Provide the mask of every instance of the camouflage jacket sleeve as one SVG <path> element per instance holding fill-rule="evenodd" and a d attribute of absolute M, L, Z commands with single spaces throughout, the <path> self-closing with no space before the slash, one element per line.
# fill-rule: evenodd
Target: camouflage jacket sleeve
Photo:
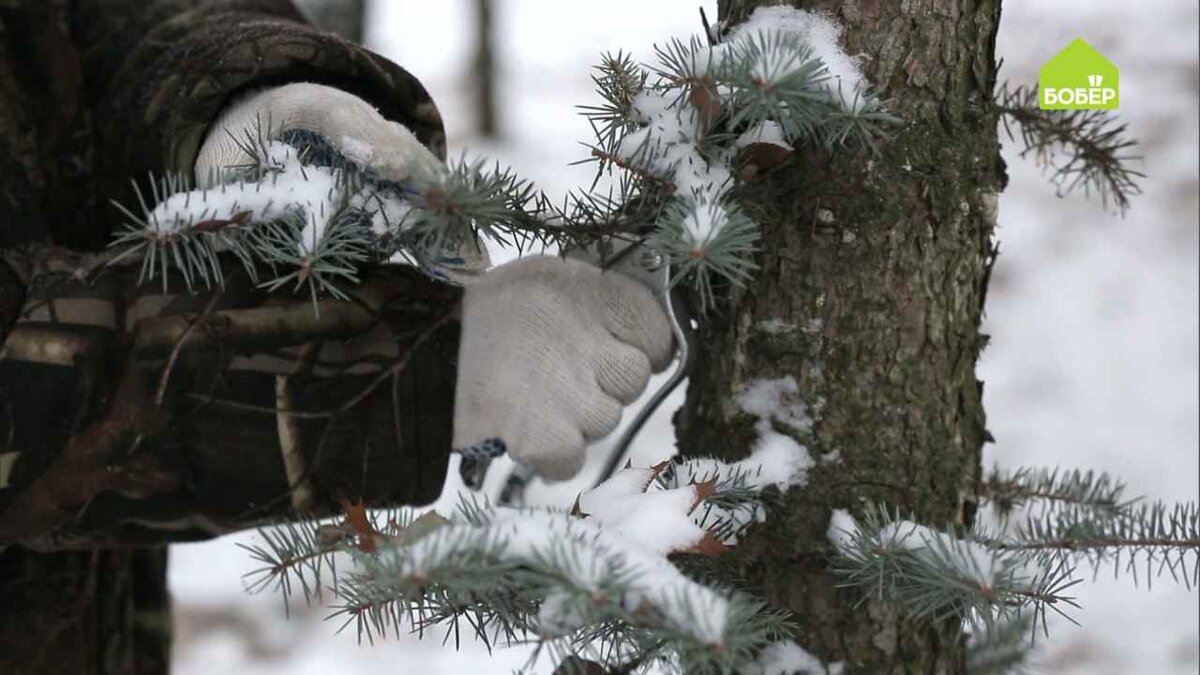
<path fill-rule="evenodd" d="M 0 229 L 34 222 L 3 243 L 40 242 L 7 251 L 0 267 L 0 339 L 0 544 L 19 542 L 46 549 L 197 539 L 284 516 L 336 513 L 344 499 L 379 505 L 429 502 L 442 487 L 451 440 L 459 290 L 404 267 L 366 269 L 350 303 L 323 299 L 319 316 L 306 298 L 266 296 L 245 279 L 231 283 L 217 296 L 167 292 L 135 283 L 136 269 L 92 267 L 83 251 L 102 248 L 117 214 L 108 199 L 132 199 L 129 178 L 191 167 L 200 141 L 224 104 L 246 90 L 294 81 L 320 82 L 355 93 L 410 129 L 439 155 L 444 154 L 440 119 L 426 92 L 409 73 L 366 50 L 306 25 L 287 0 L 13 0 L 15 9 L 0 5 L 0 91 L 12 105 L 0 115 L 0 162 L 37 180 L 0 182 L 0 187 L 23 198 L 0 204 Z M 36 65 L 46 71 L 35 78 L 17 71 Z M 68 172 L 50 165 L 66 157 L 75 168 Z M 57 82 L 54 88 L 33 86 L 36 80 Z M 39 109 L 63 116 L 40 119 Z"/>

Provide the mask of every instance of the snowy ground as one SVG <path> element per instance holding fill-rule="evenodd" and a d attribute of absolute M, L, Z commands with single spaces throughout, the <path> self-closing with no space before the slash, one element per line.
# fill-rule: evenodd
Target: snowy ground
<path fill-rule="evenodd" d="M 980 366 L 991 429 L 998 441 L 987 450 L 987 461 L 1008 465 L 1062 465 L 1109 470 L 1127 479 L 1133 492 L 1169 499 L 1197 499 L 1200 446 L 1198 435 L 1198 238 L 1197 7 L 1194 1 L 1119 2 L 1006 0 L 998 51 L 1005 61 L 1004 75 L 1016 82 L 1034 82 L 1038 66 L 1077 35 L 1088 40 L 1122 68 L 1122 114 L 1144 145 L 1146 190 L 1123 221 L 1079 197 L 1058 199 L 1035 169 L 1006 149 L 1012 181 L 1001 202 L 1000 255 L 988 300 L 986 330 L 994 338 Z M 498 0 L 504 140 L 484 144 L 470 137 L 471 119 L 466 100 L 470 1 L 421 3 L 375 0 L 368 39 L 377 49 L 412 70 L 433 93 L 447 121 L 453 151 L 494 156 L 554 192 L 590 181 L 590 168 L 564 166 L 582 155 L 577 143 L 589 134 L 571 106 L 591 100 L 587 69 L 601 50 L 625 48 L 647 56 L 652 42 L 698 30 L 697 2 L 612 0 L 604 3 Z M 334 635 L 335 625 L 321 621 L 322 610 L 295 612 L 286 622 L 278 598 L 246 596 L 239 577 L 253 565 L 231 538 L 172 549 L 171 580 L 178 616 L 175 664 L 177 673 L 324 674 L 510 672 L 526 659 L 519 650 L 503 650 L 489 658 L 479 646 L 442 647 L 440 636 L 358 647 L 352 634 Z M 1060 621 L 1039 658 L 1040 672 L 1065 674 L 1196 673 L 1200 660 L 1197 596 L 1165 580 L 1148 589 L 1103 579 L 1079 590 L 1081 628 Z M 639 453 L 650 459 L 671 446 L 669 423 L 661 415 L 646 432 Z M 544 497 L 575 494 L 567 487 Z"/>

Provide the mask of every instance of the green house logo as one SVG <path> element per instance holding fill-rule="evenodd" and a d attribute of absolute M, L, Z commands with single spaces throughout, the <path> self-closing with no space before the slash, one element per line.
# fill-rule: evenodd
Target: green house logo
<path fill-rule="evenodd" d="M 1043 65 L 1039 72 L 1039 108 L 1047 110 L 1066 110 L 1097 109 L 1114 110 L 1119 107 L 1119 69 L 1105 57 L 1081 38 L 1077 38 L 1055 56 Z"/>

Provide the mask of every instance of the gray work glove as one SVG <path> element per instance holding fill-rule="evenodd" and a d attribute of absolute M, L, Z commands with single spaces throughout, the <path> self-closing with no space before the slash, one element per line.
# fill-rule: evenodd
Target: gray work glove
<path fill-rule="evenodd" d="M 651 373 L 665 369 L 673 354 L 673 334 L 666 314 L 654 294 L 634 280 L 573 260 L 550 257 L 522 258 L 488 272 L 465 290 L 456 392 L 454 442 L 456 448 L 473 448 L 497 438 L 515 460 L 530 465 L 547 479 L 560 480 L 574 476 L 583 465 L 585 442 L 607 435 L 618 425 L 623 406 L 632 403 L 645 389 Z"/>

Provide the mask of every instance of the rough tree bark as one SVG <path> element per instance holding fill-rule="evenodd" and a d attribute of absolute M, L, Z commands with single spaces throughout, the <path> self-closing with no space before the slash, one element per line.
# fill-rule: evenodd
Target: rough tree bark
<path fill-rule="evenodd" d="M 701 353 L 677 427 L 683 452 L 743 457 L 754 442 L 753 420 L 738 411 L 733 395 L 753 379 L 793 376 L 814 425 L 808 434 L 781 427 L 808 448 L 816 462 L 805 487 L 792 489 L 777 512 L 732 553 L 737 574 L 772 603 L 795 612 L 798 643 L 825 660 L 846 662 L 847 672 L 962 673 L 964 641 L 956 624 L 930 625 L 907 620 L 877 604 L 858 605 L 861 595 L 838 587 L 829 570 L 832 552 L 826 535 L 832 508 L 860 513 L 867 504 L 887 503 L 925 522 L 940 525 L 969 522 L 974 517 L 970 490 L 979 476 L 982 445 L 988 438 L 974 364 L 985 343 L 979 321 L 994 249 L 992 239 L 998 194 L 1005 181 L 991 96 L 995 74 L 994 42 L 999 20 L 999 0 L 915 0 L 903 3 L 820 0 L 792 4 L 829 13 L 845 26 L 844 43 L 850 55 L 863 55 L 862 70 L 903 122 L 877 151 L 822 151 L 802 147 L 781 166 L 746 182 L 740 196 L 763 228 L 761 268 L 752 282 L 703 325 Z M 760 2 L 721 0 L 721 19 L 735 25 Z"/>

